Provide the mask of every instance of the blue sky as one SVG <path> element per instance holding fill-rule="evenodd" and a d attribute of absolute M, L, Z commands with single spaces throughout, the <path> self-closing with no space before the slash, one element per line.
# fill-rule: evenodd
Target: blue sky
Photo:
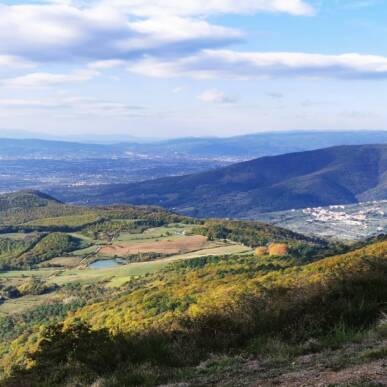
<path fill-rule="evenodd" d="M 387 129 L 386 91 L 387 69 L 387 0 L 94 0 L 0 1 L 0 134 L 30 133 L 60 137 L 94 139 L 101 135 L 122 138 L 131 136 L 158 138 L 190 136 L 229 136 L 254 132 L 288 130 Z"/>

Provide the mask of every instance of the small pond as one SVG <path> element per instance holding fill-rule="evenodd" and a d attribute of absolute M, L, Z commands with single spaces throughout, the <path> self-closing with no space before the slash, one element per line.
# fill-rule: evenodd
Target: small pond
<path fill-rule="evenodd" d="M 107 260 L 100 260 L 96 261 L 89 265 L 89 268 L 94 269 L 103 269 L 115 267 L 121 265 L 125 263 L 126 262 L 120 259 L 109 259 Z"/>

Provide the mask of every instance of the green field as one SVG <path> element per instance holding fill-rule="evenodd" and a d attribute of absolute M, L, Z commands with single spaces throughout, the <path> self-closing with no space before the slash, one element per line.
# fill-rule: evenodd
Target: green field
<path fill-rule="evenodd" d="M 31 296 L 27 296 L 7 302 L 6 302 L 0 306 L 0 316 L 5 316 L 14 314 L 21 313 L 27 310 L 51 301 L 56 300 L 57 296 L 51 294 L 49 295 Z"/>
<path fill-rule="evenodd" d="M 30 236 L 32 236 L 31 235 L 27 233 L 23 233 L 19 232 L 21 233 L 10 233 L 0 234 L 0 239 L 20 240 L 24 240 Z"/>
<path fill-rule="evenodd" d="M 118 237 L 113 240 L 113 242 L 118 244 L 124 242 L 129 242 L 136 243 L 144 241 L 148 241 L 158 239 L 171 239 L 178 238 L 185 235 L 188 235 L 192 232 L 193 226 L 180 224 L 182 225 L 173 225 L 148 229 L 141 233 L 129 234 L 131 233 L 121 233 Z"/>

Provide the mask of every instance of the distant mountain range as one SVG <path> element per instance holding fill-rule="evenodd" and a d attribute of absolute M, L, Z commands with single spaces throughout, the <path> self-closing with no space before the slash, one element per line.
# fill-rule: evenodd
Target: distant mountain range
<path fill-rule="evenodd" d="M 182 213 L 200 217 L 220 217 L 253 218 L 261 213 L 299 208 L 356 203 L 360 201 L 382 200 L 387 198 L 387 145 L 364 145 L 362 146 L 343 146 L 271 157 L 265 157 L 207 172 L 178 177 L 165 178 L 134 184 L 125 184 L 50 191 L 49 193 L 62 200 L 79 203 L 100 204 L 122 203 L 159 205 Z"/>
<path fill-rule="evenodd" d="M 242 161 L 264 156 L 276 155 L 340 145 L 351 145 L 387 143 L 387 131 L 362 131 L 348 132 L 310 131 L 308 132 L 292 132 L 262 133 L 226 138 L 186 138 L 145 143 L 140 143 L 133 142 L 108 145 L 79 143 L 75 142 L 54 141 L 31 139 L 12 139 L 6 138 L 0 139 L 0 158 L 7 159 L 45 159 L 68 160 L 126 158 L 143 159 L 190 159 L 194 160 L 203 159 L 230 162 Z"/>

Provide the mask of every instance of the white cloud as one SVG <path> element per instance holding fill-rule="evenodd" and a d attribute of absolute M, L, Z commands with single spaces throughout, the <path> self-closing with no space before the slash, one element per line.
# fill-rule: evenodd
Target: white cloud
<path fill-rule="evenodd" d="M 27 61 L 15 56 L 7 55 L 0 55 L 0 69 L 7 68 L 13 68 L 17 67 L 18 68 L 32 67 L 35 65 L 31 62 Z"/>
<path fill-rule="evenodd" d="M 119 9 L 106 5 L 99 5 L 84 7 L 78 7 L 71 5 L 56 4 L 46 5 L 8 5 L 0 4 L 0 55 L 8 55 L 15 56 L 38 62 L 66 62 L 83 59 L 100 62 L 123 60 L 129 60 L 144 55 L 169 55 L 177 56 L 198 51 L 198 49 L 220 47 L 240 40 L 243 35 L 239 31 L 212 24 L 198 18 L 190 18 L 164 14 L 142 18 L 126 14 Z"/>
<path fill-rule="evenodd" d="M 240 41 L 244 34 L 238 30 L 214 24 L 205 19 L 213 14 L 250 14 L 264 11 L 289 13 L 295 15 L 308 15 L 313 13 L 312 7 L 302 0 L 123 0 L 97 0 L 93 1 L 71 0 L 48 1 L 12 5 L 0 4 L 0 55 L 7 55 L 41 63 L 52 61 L 66 63 L 76 60 L 86 60 L 102 64 L 122 60 L 131 60 L 146 55 L 166 57 L 167 56 L 182 57 L 202 50 L 222 47 Z"/>
<path fill-rule="evenodd" d="M 218 14 L 248 14 L 260 12 L 280 12 L 295 15 L 310 15 L 314 13 L 313 6 L 302 0 L 106 0 L 103 2 L 121 8 L 132 14 L 144 16 L 166 14 L 170 15 L 191 16 L 198 16 Z"/>
<path fill-rule="evenodd" d="M 149 19 L 135 21 L 130 24 L 131 28 L 140 35 L 135 41 L 129 41 L 127 47 L 148 47 L 164 45 L 170 42 L 182 42 L 187 41 L 194 45 L 194 40 L 207 40 L 215 42 L 219 40 L 222 42 L 226 38 L 232 40 L 238 40 L 242 38 L 243 34 L 239 31 L 230 28 L 209 24 L 207 21 L 189 18 L 185 18 L 176 16 L 165 15 L 163 16 L 156 16 Z"/>
<path fill-rule="evenodd" d="M 103 57 L 106 52 L 106 41 L 111 41 L 118 36 L 122 36 L 124 27 L 130 33 L 127 23 L 127 18 L 121 15 L 118 11 L 111 9 L 102 10 L 98 8 L 88 9 L 80 9 L 73 7 L 61 5 L 18 5 L 12 6 L 0 5 L 0 51 L 38 61 L 63 61 L 79 57 Z"/>
<path fill-rule="evenodd" d="M 51 73 L 41 72 L 37 72 L 12 78 L 2 80 L 3 84 L 9 87 L 43 87 L 61 84 L 71 83 L 82 82 L 90 80 L 99 74 L 97 71 L 91 70 L 78 70 L 67 74 Z"/>
<path fill-rule="evenodd" d="M 124 66 L 126 62 L 122 60 L 117 60 L 111 59 L 113 60 L 104 60 L 92 62 L 88 64 L 88 68 L 99 70 L 109 69 L 113 68 L 120 67 Z"/>
<path fill-rule="evenodd" d="M 104 116 L 108 115 L 115 116 L 137 116 L 143 114 L 146 109 L 141 106 L 131 105 L 120 102 L 108 100 L 104 100 L 95 98 L 88 98 L 76 96 L 53 96 L 52 98 L 36 99 L 28 99 L 16 98 L 0 99 L 0 109 L 2 108 L 11 109 L 15 111 L 29 111 L 33 110 L 50 111 L 66 111 L 78 115 L 97 115 Z"/>
<path fill-rule="evenodd" d="M 247 80 L 252 79 L 297 77 L 316 78 L 354 79 L 364 79 L 387 78 L 387 57 L 352 53 L 340 55 L 328 55 L 301 53 L 289 53 L 285 52 L 273 53 L 239 52 L 228 50 L 203 50 L 202 52 L 173 61 L 163 60 L 149 57 L 133 63 L 128 66 L 129 71 L 140 74 L 157 77 L 191 77 L 199 79 L 211 79 L 215 78 Z"/>
<path fill-rule="evenodd" d="M 198 99 L 204 102 L 209 103 L 216 103 L 227 104 L 236 102 L 236 99 L 226 95 L 225 93 L 217 89 L 210 89 L 205 91 L 198 96 Z"/>

